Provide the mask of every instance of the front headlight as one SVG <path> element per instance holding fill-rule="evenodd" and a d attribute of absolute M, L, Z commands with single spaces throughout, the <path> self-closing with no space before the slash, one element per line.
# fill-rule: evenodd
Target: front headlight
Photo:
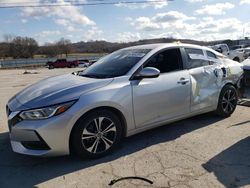
<path fill-rule="evenodd" d="M 62 103 L 64 104 L 55 105 L 38 109 L 29 110 L 21 112 L 19 116 L 23 119 L 26 120 L 33 120 L 46 119 L 51 117 L 54 116 L 58 115 L 64 112 L 72 106 L 75 102 L 76 101 L 70 101 L 72 102 Z"/>

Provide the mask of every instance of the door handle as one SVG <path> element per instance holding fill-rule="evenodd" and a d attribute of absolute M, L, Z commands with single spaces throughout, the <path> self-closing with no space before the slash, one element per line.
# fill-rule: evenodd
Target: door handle
<path fill-rule="evenodd" d="M 180 84 L 184 85 L 188 83 L 189 81 L 189 79 L 181 78 L 180 79 L 177 83 Z"/>

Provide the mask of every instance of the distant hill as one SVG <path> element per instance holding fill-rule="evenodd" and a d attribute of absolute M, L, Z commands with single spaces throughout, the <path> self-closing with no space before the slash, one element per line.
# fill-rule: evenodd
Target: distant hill
<path fill-rule="evenodd" d="M 115 50 L 131 46 L 147 44 L 154 43 L 168 43 L 176 41 L 184 42 L 186 43 L 199 44 L 206 45 L 206 43 L 198 41 L 190 40 L 185 40 L 171 39 L 161 38 L 159 39 L 151 39 L 141 40 L 133 42 L 122 43 L 102 41 L 98 41 L 82 42 L 73 43 L 72 46 L 73 51 L 77 53 L 109 53 L 115 51 Z"/>
<path fill-rule="evenodd" d="M 115 43 L 104 41 L 95 41 L 83 42 L 79 42 L 71 44 L 72 46 L 73 51 L 77 53 L 109 53 L 122 48 L 137 45 L 149 44 L 154 43 L 169 43 L 177 41 L 179 41 L 183 43 L 187 43 L 201 45 L 206 45 L 204 46 L 212 45 L 218 43 L 227 43 L 229 46 L 234 45 L 235 42 L 230 40 L 216 41 L 212 41 L 208 42 L 192 40 L 188 39 L 182 39 L 164 38 L 160 38 L 156 39 L 149 39 L 141 40 L 133 42 L 121 43 L 113 42 Z"/>
<path fill-rule="evenodd" d="M 212 41 L 208 42 L 195 40 L 185 39 L 163 38 L 156 39 L 148 39 L 131 42 L 123 43 L 114 42 L 100 41 L 94 41 L 71 43 L 66 40 L 68 44 L 61 44 L 57 43 L 47 44 L 43 46 L 37 46 L 35 50 L 30 47 L 28 49 L 27 45 L 17 45 L 12 43 L 8 43 L 4 42 L 0 43 L 0 58 L 3 57 L 3 58 L 14 57 L 12 53 L 18 53 L 19 56 L 23 54 L 26 50 L 32 50 L 34 55 L 49 57 L 55 57 L 62 54 L 79 53 L 110 53 L 116 50 L 127 47 L 131 46 L 147 44 L 158 43 L 169 43 L 177 41 L 184 43 L 187 43 L 207 46 L 220 43 L 225 43 L 229 46 L 236 45 L 239 43 L 239 40 L 230 40 Z M 34 57 L 33 55 L 29 57 Z"/>

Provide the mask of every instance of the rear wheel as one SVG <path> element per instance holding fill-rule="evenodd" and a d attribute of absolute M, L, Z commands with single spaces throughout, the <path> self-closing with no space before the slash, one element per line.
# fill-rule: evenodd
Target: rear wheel
<path fill-rule="evenodd" d="M 71 67 L 69 68 L 75 68 L 75 65 L 73 64 L 69 66 Z"/>
<path fill-rule="evenodd" d="M 216 112 L 219 115 L 223 117 L 228 117 L 235 111 L 237 104 L 238 97 L 237 96 L 237 92 L 234 86 L 230 85 L 225 85 L 227 86 L 224 86 L 220 94 L 219 100 Z"/>
<path fill-rule="evenodd" d="M 85 117 L 79 120 L 76 125 L 72 133 L 71 140 L 71 145 L 74 152 L 79 156 L 85 158 L 99 158 L 106 155 L 112 151 L 118 144 L 120 140 L 122 131 L 120 119 L 116 114 L 111 111 L 98 110 L 90 113 Z"/>

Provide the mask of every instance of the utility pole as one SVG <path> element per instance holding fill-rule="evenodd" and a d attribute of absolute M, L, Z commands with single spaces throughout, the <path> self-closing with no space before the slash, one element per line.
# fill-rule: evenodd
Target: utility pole
<path fill-rule="evenodd" d="M 243 39 L 245 39 L 245 26 L 243 26 Z"/>

